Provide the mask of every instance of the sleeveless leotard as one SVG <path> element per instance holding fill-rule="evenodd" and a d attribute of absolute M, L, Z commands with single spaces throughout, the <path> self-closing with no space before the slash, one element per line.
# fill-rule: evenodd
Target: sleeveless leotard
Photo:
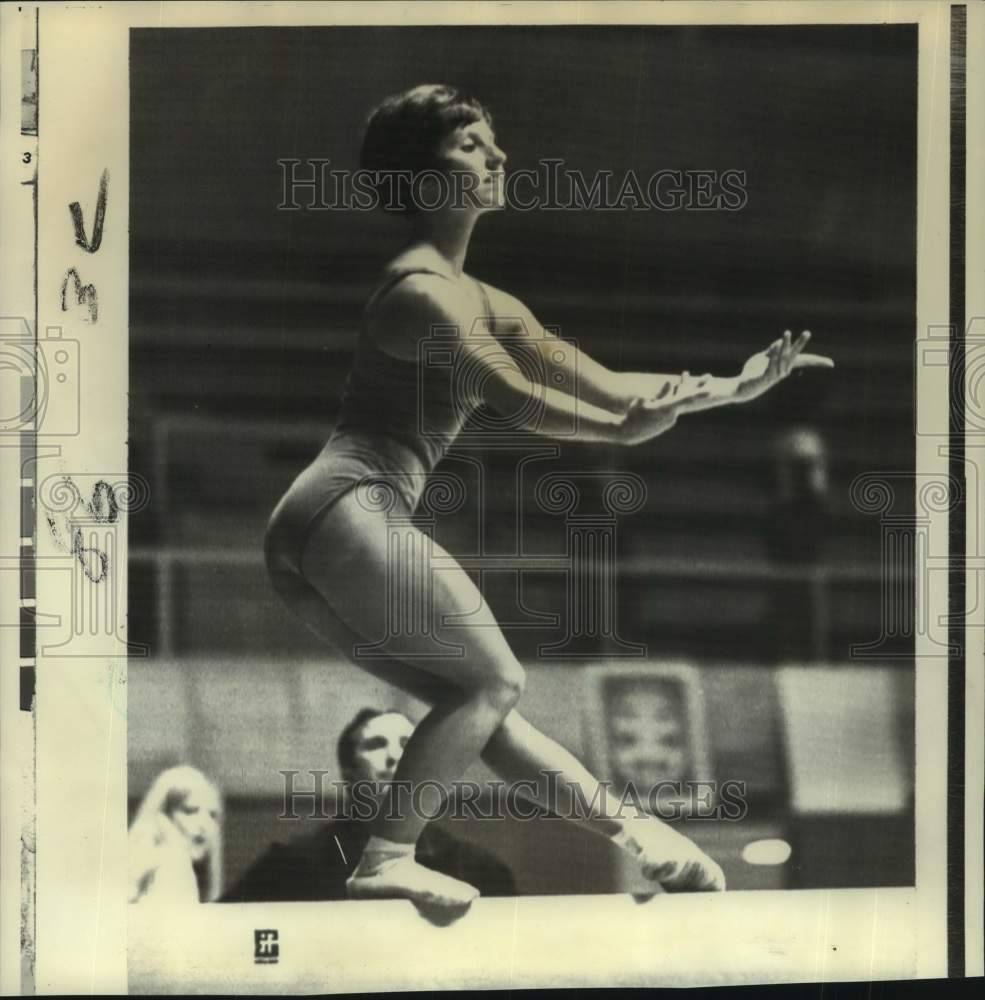
<path fill-rule="evenodd" d="M 339 418 L 333 433 L 316 459 L 297 477 L 272 514 L 267 529 L 265 551 L 270 572 L 301 574 L 301 555 L 310 532 L 340 498 L 362 483 L 384 482 L 408 512 L 413 513 L 429 475 L 452 444 L 475 405 L 460 398 L 453 384 L 451 362 L 453 351 L 433 339 L 421 347 L 427 362 L 402 360 L 381 350 L 369 335 L 366 320 L 371 308 L 408 275 L 419 273 L 441 274 L 424 267 L 394 271 L 366 304 L 354 358 L 345 386 Z M 477 283 L 487 317 L 492 315 L 487 294 L 481 283 Z"/>

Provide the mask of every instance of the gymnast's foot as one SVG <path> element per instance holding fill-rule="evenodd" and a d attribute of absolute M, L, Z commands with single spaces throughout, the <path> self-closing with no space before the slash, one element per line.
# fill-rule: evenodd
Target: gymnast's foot
<path fill-rule="evenodd" d="M 434 871 L 416 862 L 412 854 L 403 854 L 388 857 L 364 854 L 356 869 L 346 882 L 349 899 L 384 899 L 405 898 L 422 907 L 453 911 L 464 911 L 479 895 L 478 890 L 464 882 Z"/>
<path fill-rule="evenodd" d="M 654 818 L 640 818 L 625 820 L 622 831 L 611 839 L 637 859 L 645 877 L 660 884 L 667 892 L 722 891 L 726 888 L 724 874 L 720 866 L 688 839 L 666 824 Z"/>

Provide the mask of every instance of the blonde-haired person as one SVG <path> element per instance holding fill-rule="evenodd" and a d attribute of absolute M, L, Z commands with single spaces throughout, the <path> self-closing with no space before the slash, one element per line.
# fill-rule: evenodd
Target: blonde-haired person
<path fill-rule="evenodd" d="M 129 830 L 129 903 L 150 902 L 176 905 L 216 901 L 221 891 L 222 854 L 221 847 L 221 798 L 218 789 L 204 774 L 191 766 L 183 765 L 165 770 L 155 779 L 139 807 Z"/>

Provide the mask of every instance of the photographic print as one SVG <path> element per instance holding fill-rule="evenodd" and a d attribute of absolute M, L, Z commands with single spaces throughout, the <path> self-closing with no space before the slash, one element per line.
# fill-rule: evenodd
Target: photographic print
<path fill-rule="evenodd" d="M 976 417 L 974 290 L 959 279 L 982 236 L 954 192 L 981 163 L 958 104 L 972 12 L 944 5 L 616 5 L 581 24 L 572 5 L 513 4 L 468 12 L 455 5 L 200 5 L 19 13 L 23 196 L 4 195 L 36 235 L 11 256 L 11 274 L 36 275 L 36 307 L 22 282 L 3 350 L 20 361 L 23 421 L 4 456 L 21 482 L 20 583 L 20 696 L 18 828 L 3 841 L 20 871 L 20 992 L 58 992 L 84 970 L 100 991 L 286 993 L 498 987 L 647 986 L 914 978 L 981 973 L 976 904 L 974 790 L 980 752 Z M 89 914 L 75 959 L 54 958 L 51 943 L 82 910 Z M 57 911 L 52 895 L 75 866 L 82 909 Z"/>

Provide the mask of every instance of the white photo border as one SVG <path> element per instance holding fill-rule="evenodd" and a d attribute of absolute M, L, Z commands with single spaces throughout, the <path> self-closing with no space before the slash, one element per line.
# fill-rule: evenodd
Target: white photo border
<path fill-rule="evenodd" d="M 4 818 L 0 863 L 20 869 L 23 833 L 18 812 L 31 786 L 7 762 L 36 750 L 34 805 L 36 848 L 33 967 L 22 973 L 11 925 L 32 888 L 27 882 L 14 902 L 5 877 L 1 949 L 3 990 L 18 993 L 27 982 L 39 993 L 148 991 L 331 992 L 422 988 L 704 984 L 926 978 L 948 975 L 948 779 L 957 765 L 948 758 L 948 673 L 917 637 L 916 656 L 916 888 L 732 894 L 664 900 L 660 908 L 636 905 L 631 898 L 485 900 L 452 929 L 409 921 L 405 903 L 292 904 L 207 907 L 185 921 L 155 925 L 126 906 L 126 512 L 119 523 L 94 527 L 109 542 L 120 581 L 105 612 L 119 624 L 112 635 L 74 634 L 70 651 L 47 648 L 38 621 L 33 733 L 25 729 L 25 712 L 10 712 L 13 672 L 5 669 L 1 686 Z M 35 150 L 37 312 L 25 309 L 23 253 L 0 278 L 5 298 L 35 320 L 38 336 L 77 345 L 82 411 L 79 433 L 72 433 L 72 394 L 52 392 L 37 443 L 36 496 L 46 481 L 96 477 L 119 484 L 127 479 L 129 110 L 129 35 L 131 28 L 332 24 L 563 24 L 567 23 L 746 24 L 918 23 L 917 342 L 953 321 L 949 297 L 950 4 L 922 1 L 859 3 L 592 4 L 554 3 L 119 4 L 100 6 L 45 4 L 4 9 L 3 63 L 8 68 L 26 19 L 36 15 L 40 74 L 37 142 L 10 129 L 10 86 L 4 87 L 2 205 L 16 203 L 22 225 L 24 169 L 12 176 L 12 151 Z M 967 974 L 981 973 L 982 610 L 975 606 L 983 572 L 968 562 L 965 628 L 965 873 L 963 942 Z M 985 316 L 982 268 L 983 115 L 968 113 L 966 317 Z M 942 478 L 948 475 L 949 390 L 947 366 L 918 370 L 917 423 L 940 432 L 917 436 L 917 471 Z M 80 581 L 49 531 L 36 527 L 33 539 L 38 613 L 68 615 Z M 969 483 L 964 550 L 980 560 L 982 440 L 970 421 L 965 430 Z M 257 967 L 241 942 L 260 926 L 290 928 L 296 962 Z M 968 4 L 968 99 L 982 109 L 985 11 Z M 98 292 L 98 320 L 84 300 L 63 312 L 62 283 L 70 269 Z M 924 596 L 928 615 L 947 614 L 949 574 L 935 574 Z M 108 179 L 101 245 L 91 247 L 98 188 L 105 171 Z M 387 926 L 399 942 L 383 964 L 370 927 Z M 0 630 L 4 660 L 30 666 L 8 628 Z M 78 244 L 67 205 L 80 203 L 90 247 Z M 943 513 L 931 525 L 931 548 L 947 551 L 948 523 Z M 20 483 L 16 449 L 0 448 L 4 474 L 13 469 Z M 7 515 L 0 554 L 11 555 Z M 4 589 L 3 622 L 9 622 L 9 588 Z M 5 232 L 1 263 L 13 254 Z"/>

